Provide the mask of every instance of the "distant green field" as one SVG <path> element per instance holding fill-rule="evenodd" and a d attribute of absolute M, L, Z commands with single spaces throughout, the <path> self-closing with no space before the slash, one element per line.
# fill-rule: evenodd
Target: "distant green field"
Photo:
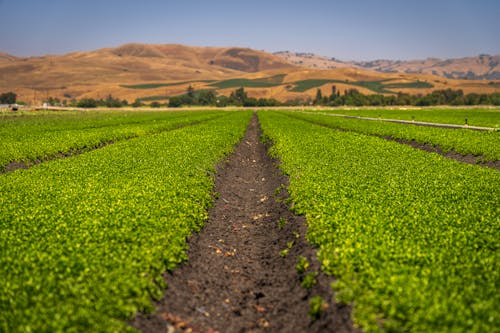
<path fill-rule="evenodd" d="M 188 81 L 169 83 L 151 83 L 132 85 L 121 85 L 121 87 L 131 89 L 153 89 L 163 87 L 176 86 L 190 83 L 203 82 L 207 83 L 215 81 L 213 80 L 195 80 L 193 81 Z"/>
<path fill-rule="evenodd" d="M 389 89 L 408 88 L 430 88 L 435 87 L 431 84 L 426 82 L 419 81 L 406 83 L 383 84 L 389 80 L 371 81 L 353 81 L 341 80 L 319 79 L 309 79 L 294 82 L 292 83 L 296 86 L 290 90 L 296 92 L 304 92 L 310 89 L 322 86 L 322 85 L 330 83 L 339 83 L 352 85 L 361 87 L 366 88 L 380 94 L 391 93 L 395 92 Z"/>
<path fill-rule="evenodd" d="M 220 89 L 245 87 L 243 88 L 264 88 L 277 86 L 282 85 L 285 74 L 279 74 L 274 76 L 265 78 L 253 79 L 247 79 L 243 78 L 231 79 L 212 83 L 209 85 L 216 87 Z"/>
<path fill-rule="evenodd" d="M 384 85 L 385 88 L 390 89 L 395 89 L 414 88 L 418 89 L 423 88 L 432 88 L 435 86 L 427 82 L 421 81 L 417 81 L 415 82 L 401 83 L 397 83 Z"/>

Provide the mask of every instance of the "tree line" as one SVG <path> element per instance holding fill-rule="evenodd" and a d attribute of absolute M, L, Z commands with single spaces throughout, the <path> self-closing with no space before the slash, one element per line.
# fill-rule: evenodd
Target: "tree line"
<path fill-rule="evenodd" d="M 383 95 L 379 94 L 367 95 L 362 94 L 356 89 L 347 89 L 342 96 L 333 85 L 330 96 L 323 96 L 320 89 L 317 90 L 315 99 L 313 101 L 313 105 L 338 106 L 346 105 L 351 106 L 389 106 L 396 105 L 421 106 L 444 105 L 500 105 L 500 93 L 484 94 L 470 93 L 465 95 L 462 89 L 455 90 L 451 89 L 437 90 L 425 95 L 420 94 L 414 95 L 406 94 L 400 92 L 394 95 Z"/>
<path fill-rule="evenodd" d="M 293 106 L 307 106 L 311 105 L 322 106 L 420 106 L 447 105 L 500 105 L 500 92 L 489 94 L 482 94 L 472 93 L 466 94 L 461 90 L 446 89 L 442 90 L 437 90 L 425 95 L 420 94 L 414 95 L 399 92 L 393 95 L 385 95 L 379 94 L 365 95 L 354 88 L 346 90 L 341 94 L 334 84 L 330 95 L 323 95 L 321 90 L 317 89 L 315 98 L 299 98 L 282 102 L 272 98 L 259 98 L 249 97 L 246 91 L 241 87 L 232 92 L 229 96 L 219 95 L 213 90 L 195 90 L 189 85 L 185 94 L 168 98 L 168 103 L 162 104 L 156 100 L 148 105 L 154 107 L 208 106 L 223 107 L 227 106 L 250 107 Z M 57 98 L 49 97 L 45 103 L 52 106 L 72 106 L 84 108 L 93 108 L 102 107 L 117 108 L 129 106 L 134 107 L 146 106 L 142 99 L 137 99 L 130 105 L 127 100 L 121 100 L 109 95 L 103 99 L 86 98 L 79 100 L 61 101 Z M 16 104 L 16 94 L 12 92 L 0 94 L 0 104 Z"/>

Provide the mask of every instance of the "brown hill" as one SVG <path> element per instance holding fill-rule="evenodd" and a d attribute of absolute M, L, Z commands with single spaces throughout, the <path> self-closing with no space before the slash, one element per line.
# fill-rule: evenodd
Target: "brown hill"
<path fill-rule="evenodd" d="M 276 52 L 275 54 L 292 64 L 304 67 L 319 69 L 328 69 L 349 67 L 375 71 L 383 73 L 431 74 L 444 77 L 450 79 L 462 79 L 477 80 L 481 79 L 492 80 L 500 80 L 500 55 L 481 55 L 474 57 L 451 59 L 428 58 L 424 60 L 399 61 L 395 60 L 379 60 L 359 62 L 344 62 L 334 58 L 330 58 L 310 53 L 294 53 L 287 51 L 282 52 Z"/>
<path fill-rule="evenodd" d="M 139 97 L 146 101 L 161 100 L 184 93 L 190 84 L 195 90 L 210 89 L 226 95 L 242 85 L 252 97 L 272 97 L 280 100 L 313 98 L 318 88 L 329 95 L 334 84 L 339 92 L 354 88 L 364 93 L 395 93 L 399 91 L 416 94 L 444 88 L 462 89 L 466 92 L 480 92 L 489 93 L 498 91 L 500 84 L 476 80 L 460 80 L 444 79 L 435 75 L 412 73 L 385 73 L 365 70 L 356 65 L 352 65 L 322 57 L 323 62 L 336 62 L 324 71 L 321 66 L 311 69 L 297 66 L 294 59 L 246 48 L 191 47 L 182 45 L 170 45 L 127 44 L 114 48 L 107 48 L 94 51 L 36 57 L 16 57 L 0 53 L 0 92 L 14 91 L 22 101 L 39 105 L 50 97 L 57 97 L 61 99 L 104 98 L 109 95 L 132 102 Z M 310 62 L 317 58 L 307 55 Z"/>

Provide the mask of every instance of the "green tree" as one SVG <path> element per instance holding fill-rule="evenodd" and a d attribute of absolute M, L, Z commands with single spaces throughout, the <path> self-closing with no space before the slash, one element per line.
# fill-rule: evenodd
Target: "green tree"
<path fill-rule="evenodd" d="M 320 105 L 322 103 L 323 99 L 321 90 L 318 87 L 316 94 L 316 96 L 313 103 L 315 104 L 313 105 Z"/>
<path fill-rule="evenodd" d="M 15 104 L 16 102 L 17 96 L 15 93 L 11 92 L 6 92 L 8 93 L 4 93 L 0 94 L 0 104 Z"/>
<path fill-rule="evenodd" d="M 83 99 L 77 102 L 76 106 L 78 107 L 85 108 L 96 108 L 98 105 L 98 101 L 95 101 L 97 100 L 90 98 L 86 98 L 88 99 Z"/>
<path fill-rule="evenodd" d="M 230 104 L 239 105 L 239 106 L 243 105 L 246 100 L 248 97 L 246 92 L 245 92 L 243 87 L 241 87 L 239 88 L 230 94 L 229 101 Z"/>
<path fill-rule="evenodd" d="M 139 107 L 143 106 L 143 104 L 140 99 L 136 99 L 134 102 L 133 104 L 132 102 L 132 107 Z"/>

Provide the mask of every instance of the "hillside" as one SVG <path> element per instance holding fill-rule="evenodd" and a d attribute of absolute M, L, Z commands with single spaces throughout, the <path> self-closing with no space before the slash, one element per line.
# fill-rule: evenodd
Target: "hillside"
<path fill-rule="evenodd" d="M 287 51 L 273 53 L 294 65 L 317 69 L 326 69 L 350 67 L 386 73 L 429 74 L 440 76 L 450 79 L 487 80 L 500 80 L 500 55 L 481 55 L 474 57 L 451 59 L 428 58 L 424 60 L 412 60 L 408 61 L 390 60 L 379 60 L 358 62 L 350 61 L 341 61 L 334 58 L 330 58 L 310 53 L 294 53 Z"/>
<path fill-rule="evenodd" d="M 389 63 L 372 64 L 369 71 L 357 65 L 308 54 L 295 55 L 290 53 L 273 54 L 246 48 L 228 47 L 224 48 L 175 45 L 126 44 L 115 48 L 106 48 L 93 51 L 35 57 L 17 57 L 0 53 L 0 92 L 14 91 L 20 100 L 32 104 L 39 105 L 50 97 L 66 100 L 86 98 L 104 98 L 109 95 L 132 102 L 136 99 L 165 101 L 170 97 L 184 94 L 190 85 L 196 90 L 214 90 L 219 94 L 228 95 L 237 88 L 245 87 L 250 97 L 274 98 L 281 101 L 314 98 L 317 89 L 321 89 L 324 94 L 330 95 L 333 85 L 339 92 L 354 88 L 366 94 L 392 94 L 403 92 L 412 94 L 427 93 L 437 89 L 462 89 L 466 92 L 489 93 L 499 91 L 500 83 L 477 80 L 455 80 L 424 73 L 395 73 L 388 69 Z M 379 72 L 375 68 L 386 72 Z"/>

